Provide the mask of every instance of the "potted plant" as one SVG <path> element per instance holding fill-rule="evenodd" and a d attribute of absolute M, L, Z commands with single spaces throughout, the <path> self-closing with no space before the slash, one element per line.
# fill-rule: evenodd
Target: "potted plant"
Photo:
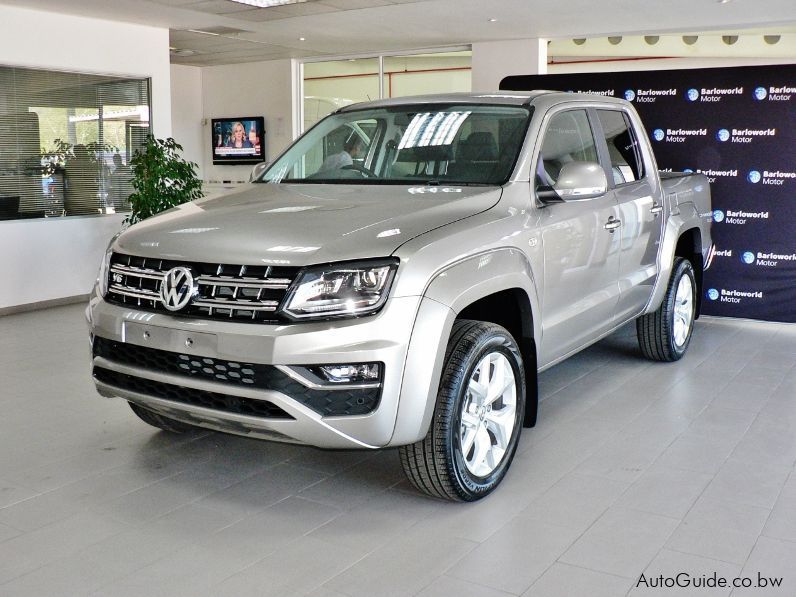
<path fill-rule="evenodd" d="M 131 185 L 135 191 L 129 196 L 131 212 L 124 222 L 134 224 L 151 216 L 176 206 L 203 197 L 202 183 L 195 173 L 197 165 L 182 158 L 180 153 L 184 149 L 172 138 L 158 139 L 151 135 L 146 138 L 144 146 L 136 152 L 130 162 L 132 169 Z"/>

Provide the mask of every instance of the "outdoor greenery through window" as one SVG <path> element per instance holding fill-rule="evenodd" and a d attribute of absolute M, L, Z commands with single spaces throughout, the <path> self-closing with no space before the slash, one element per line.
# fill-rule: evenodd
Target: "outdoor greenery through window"
<path fill-rule="evenodd" d="M 276 183 L 411 184 L 499 185 L 506 182 L 514 168 L 530 116 L 529 109 L 522 107 L 472 104 L 419 106 L 411 105 L 384 108 L 346 111 L 328 116 L 309 131 L 266 171 L 260 182 Z"/>
<path fill-rule="evenodd" d="M 142 146 L 149 131 L 150 107 L 148 80 L 9 67 L 0 67 L 0 220 L 81 215 L 96 215 L 129 211 L 128 197 L 132 191 L 129 162 L 135 151 Z"/>

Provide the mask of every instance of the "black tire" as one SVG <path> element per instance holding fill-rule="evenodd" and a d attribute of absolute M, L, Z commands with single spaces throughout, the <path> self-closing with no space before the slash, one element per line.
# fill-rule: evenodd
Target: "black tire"
<path fill-rule="evenodd" d="M 196 427 L 158 414 L 152 411 L 138 405 L 132 402 L 128 402 L 131 409 L 140 419 L 149 424 L 162 430 L 174 433 L 184 433 L 190 431 L 196 431 Z"/>
<path fill-rule="evenodd" d="M 475 501 L 491 493 L 503 479 L 515 454 L 522 427 L 526 393 L 524 368 L 519 348 L 509 332 L 496 324 L 467 320 L 459 320 L 454 323 L 445 356 L 445 361 L 433 417 L 428 433 L 424 439 L 399 449 L 403 469 L 410 482 L 420 491 L 434 497 L 455 501 Z M 513 429 L 502 458 L 492 472 L 482 477 L 475 476 L 468 468 L 462 448 L 461 432 L 462 410 L 467 403 L 468 385 L 481 359 L 487 355 L 496 352 L 506 357 L 514 375 L 516 404 Z M 493 444 L 497 442 L 494 433 L 487 431 Z"/>
<path fill-rule="evenodd" d="M 636 321 L 637 334 L 639 345 L 644 356 L 652 360 L 664 362 L 673 362 L 679 360 L 685 353 L 689 345 L 696 316 L 696 295 L 698 291 L 692 264 L 686 259 L 678 257 L 674 260 L 673 269 L 664 299 L 659 309 L 654 312 L 639 317 Z M 690 280 L 691 286 L 690 309 L 690 318 L 684 340 L 676 338 L 675 330 L 676 304 L 676 297 L 681 281 L 685 276 Z"/>

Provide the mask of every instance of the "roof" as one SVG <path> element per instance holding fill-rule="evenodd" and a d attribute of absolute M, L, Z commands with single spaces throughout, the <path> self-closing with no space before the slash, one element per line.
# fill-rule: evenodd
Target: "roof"
<path fill-rule="evenodd" d="M 531 91 L 501 91 L 486 93 L 454 93 L 401 97 L 355 103 L 341 108 L 337 112 L 348 112 L 366 109 L 424 104 L 465 104 L 522 106 L 531 104 L 534 100 L 543 96 L 549 96 L 552 100 L 556 96 L 565 96 L 560 99 L 572 101 L 595 101 L 598 97 L 594 95 L 548 90 L 535 90 Z M 599 97 L 600 100 L 610 101 L 616 103 L 624 103 L 624 100 L 610 97 Z"/>
<path fill-rule="evenodd" d="M 527 91 L 520 92 L 502 91 L 487 93 L 451 93 L 393 98 L 357 103 L 342 108 L 338 111 L 343 112 L 368 108 L 377 108 L 406 105 L 429 104 L 446 104 L 450 103 L 463 104 L 515 105 L 517 106 L 528 105 L 532 100 L 540 95 L 551 92 L 545 91 Z"/>

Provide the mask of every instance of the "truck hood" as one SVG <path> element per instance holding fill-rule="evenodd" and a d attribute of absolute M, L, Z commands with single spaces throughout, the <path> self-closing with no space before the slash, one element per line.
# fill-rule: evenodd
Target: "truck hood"
<path fill-rule="evenodd" d="M 116 240 L 114 250 L 144 257 L 215 263 L 298 266 L 354 259 L 389 256 L 402 244 L 426 232 L 487 210 L 500 200 L 501 190 L 497 188 L 372 185 L 319 185 L 251 184 L 230 193 L 185 204 L 131 227 Z"/>

